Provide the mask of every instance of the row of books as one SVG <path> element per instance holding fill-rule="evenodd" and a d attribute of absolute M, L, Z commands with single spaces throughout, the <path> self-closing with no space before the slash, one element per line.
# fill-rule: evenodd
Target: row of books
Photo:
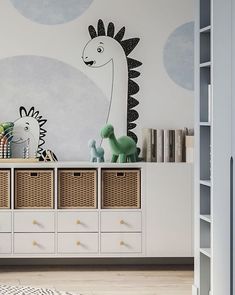
<path fill-rule="evenodd" d="M 149 162 L 193 162 L 193 137 L 194 133 L 192 129 L 176 129 L 172 130 L 166 129 L 158 129 L 144 128 L 142 132 L 142 156 L 144 161 Z"/>

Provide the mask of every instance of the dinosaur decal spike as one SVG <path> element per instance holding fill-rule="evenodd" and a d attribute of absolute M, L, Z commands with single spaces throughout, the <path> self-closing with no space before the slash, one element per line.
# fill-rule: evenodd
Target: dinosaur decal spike
<path fill-rule="evenodd" d="M 139 72 L 134 70 L 130 70 L 129 73 L 129 78 L 136 78 L 140 76 L 140 73 Z"/>
<path fill-rule="evenodd" d="M 114 38 L 119 42 L 121 42 L 125 34 L 125 27 L 122 27 L 119 32 L 118 32 Z"/>
<path fill-rule="evenodd" d="M 121 42 L 121 44 L 126 54 L 127 57 L 131 52 L 132 52 L 139 42 L 141 40 L 138 38 L 133 38 L 131 39 L 125 40 Z"/>
<path fill-rule="evenodd" d="M 134 59 L 128 57 L 127 59 L 128 67 L 129 70 L 136 68 L 142 65 L 142 63 Z"/>
<path fill-rule="evenodd" d="M 117 132 L 124 132 L 120 130 L 126 129 L 126 133 L 130 136 L 137 142 L 138 140 L 136 134 L 132 130 L 136 127 L 136 123 L 134 123 L 139 117 L 138 112 L 134 109 L 139 103 L 137 99 L 132 97 L 139 92 L 139 85 L 132 80 L 140 76 L 139 72 L 133 69 L 140 67 L 143 64 L 139 61 L 131 58 L 129 56 L 139 43 L 140 39 L 138 38 L 132 38 L 125 40 L 123 40 L 125 33 L 125 27 L 122 27 L 115 35 L 115 28 L 113 23 L 109 22 L 107 29 L 107 35 L 104 23 L 100 18 L 97 25 L 97 32 L 92 24 L 88 28 L 91 39 L 86 45 L 83 51 L 83 60 L 86 65 L 92 68 L 97 68 L 102 67 L 112 62 L 112 82 L 110 104 L 109 111 L 106 122 L 111 122 L 117 130 L 119 125 L 120 126 Z M 119 89 L 123 89 L 124 74 L 126 77 L 126 87 L 121 94 Z M 127 105 L 126 111 L 123 111 L 123 104 Z M 117 117 L 117 114 L 124 117 Z M 126 118 L 123 121 L 122 118 Z M 121 126 L 121 124 L 126 124 Z"/>
<path fill-rule="evenodd" d="M 98 36 L 105 36 L 105 27 L 103 21 L 100 19 L 98 22 L 97 30 L 98 32 Z"/>
<path fill-rule="evenodd" d="M 128 100 L 129 108 L 131 109 L 137 106 L 138 104 L 139 106 L 139 102 L 134 98 L 130 96 L 129 95 Z"/>
<path fill-rule="evenodd" d="M 111 21 L 108 25 L 107 33 L 107 37 L 108 36 L 112 38 L 114 37 L 115 29 L 114 25 Z"/>
<path fill-rule="evenodd" d="M 97 34 L 95 29 L 91 24 L 88 29 L 89 31 L 89 33 L 92 39 L 98 36 L 97 35 Z"/>

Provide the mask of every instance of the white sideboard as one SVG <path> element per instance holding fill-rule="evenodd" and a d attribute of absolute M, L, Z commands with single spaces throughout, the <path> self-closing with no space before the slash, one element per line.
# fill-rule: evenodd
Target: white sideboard
<path fill-rule="evenodd" d="M 146 164 L 146 252 L 148 257 L 189 257 L 193 256 L 193 202 L 192 181 L 193 177 L 192 172 L 192 166 L 187 164 L 173 164 L 169 163 L 157 164 Z"/>
<path fill-rule="evenodd" d="M 185 163 L 129 163 L 125 164 L 68 162 L 54 162 L 56 163 L 1 164 L 0 169 L 10 169 L 11 179 L 11 209 L 0 209 L 0 258 L 19 258 L 26 257 L 30 258 L 43 257 L 47 258 L 54 257 L 99 257 L 103 258 L 107 257 L 193 257 L 192 231 L 193 227 L 193 210 L 192 177 L 193 165 Z M 54 208 L 48 209 L 15 209 L 15 169 L 29 169 L 33 170 L 42 169 L 53 169 L 54 175 Z M 58 194 L 58 175 L 59 169 L 97 169 L 97 199 L 96 208 L 90 209 L 59 209 Z M 102 169 L 140 169 L 141 173 L 140 189 L 141 193 L 140 202 L 140 208 L 124 208 L 102 209 Z"/>

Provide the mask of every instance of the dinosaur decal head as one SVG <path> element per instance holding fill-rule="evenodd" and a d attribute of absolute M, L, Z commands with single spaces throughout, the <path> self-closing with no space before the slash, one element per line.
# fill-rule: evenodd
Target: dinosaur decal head
<path fill-rule="evenodd" d="M 15 121 L 14 125 L 13 134 L 13 138 L 12 142 L 20 144 L 26 142 L 26 141 L 31 139 L 31 136 L 33 140 L 39 140 L 40 128 L 38 122 L 32 117 L 23 117 Z"/>
<path fill-rule="evenodd" d="M 85 64 L 90 67 L 96 68 L 101 67 L 105 65 L 110 62 L 113 58 L 114 52 L 116 56 L 117 52 L 121 52 L 122 54 L 122 48 L 121 48 L 119 43 L 115 40 L 112 38 L 105 36 L 100 36 L 90 40 L 85 47 L 83 53 L 82 58 Z"/>
<path fill-rule="evenodd" d="M 104 138 L 109 138 L 113 133 L 114 135 L 114 127 L 110 124 L 108 124 L 104 126 L 101 130 L 101 137 Z"/>

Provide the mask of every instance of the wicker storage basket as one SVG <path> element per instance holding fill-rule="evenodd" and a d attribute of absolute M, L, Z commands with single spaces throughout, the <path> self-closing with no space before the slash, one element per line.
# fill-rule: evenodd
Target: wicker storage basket
<path fill-rule="evenodd" d="M 58 174 L 58 209 L 69 209 L 84 208 L 82 209 L 91 208 L 97 208 L 97 169 L 84 170 L 86 169 L 59 169 Z"/>
<path fill-rule="evenodd" d="M 141 199 L 140 187 L 141 183 L 140 178 L 140 169 L 121 169 L 123 170 L 115 169 L 102 169 L 102 208 L 107 209 L 123 208 L 127 208 L 136 209 L 141 207 L 141 203 L 140 199 Z"/>
<path fill-rule="evenodd" d="M 0 209 L 10 209 L 10 168 L 9 170 L 1 169 L 0 172 Z"/>
<path fill-rule="evenodd" d="M 15 208 L 18 209 L 54 209 L 54 169 L 39 169 L 33 170 L 29 169 L 25 170 L 17 169 L 15 171 Z"/>

